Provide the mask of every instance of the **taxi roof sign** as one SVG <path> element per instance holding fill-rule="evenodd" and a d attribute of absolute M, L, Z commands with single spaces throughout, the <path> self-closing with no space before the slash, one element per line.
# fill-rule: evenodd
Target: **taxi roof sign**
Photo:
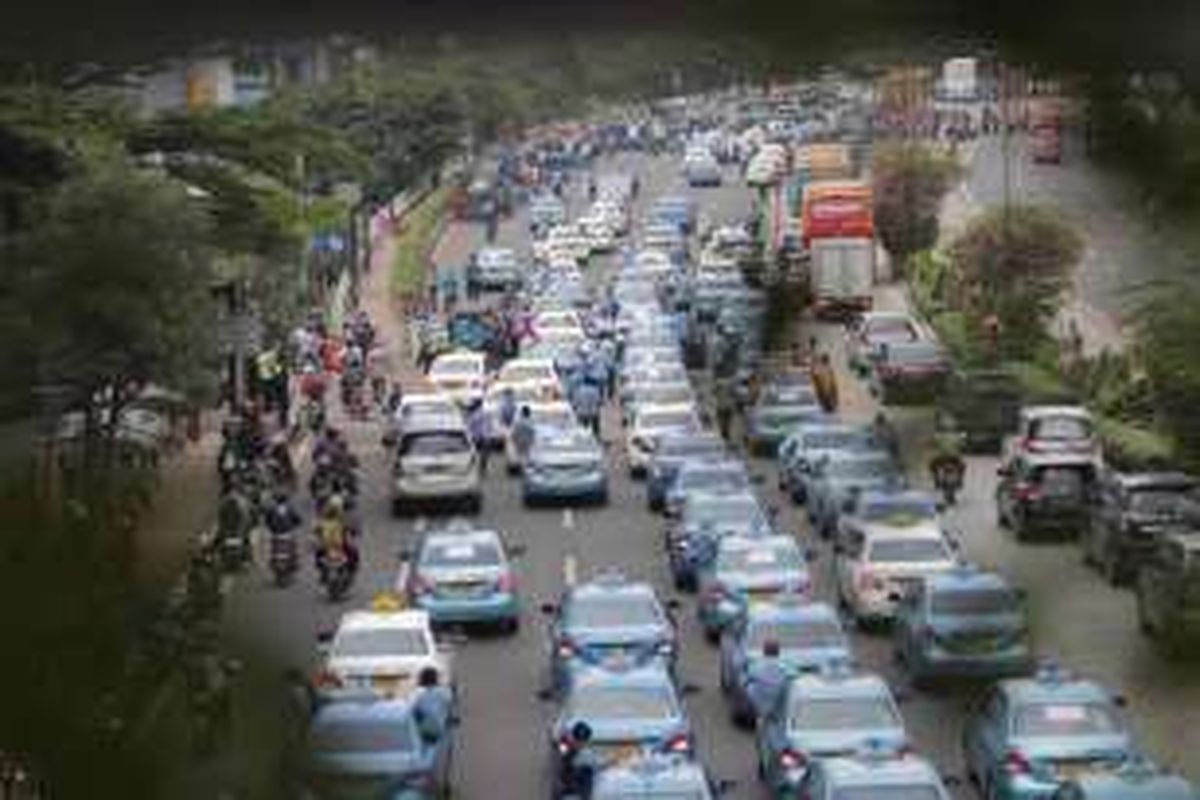
<path fill-rule="evenodd" d="M 382 613 L 404 611 L 406 606 L 403 598 L 396 594 L 388 592 L 383 592 L 376 595 L 371 602 L 369 610 Z"/>

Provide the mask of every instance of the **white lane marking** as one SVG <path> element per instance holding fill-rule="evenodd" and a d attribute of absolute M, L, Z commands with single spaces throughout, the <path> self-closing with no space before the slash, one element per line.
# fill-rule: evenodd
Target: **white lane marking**
<path fill-rule="evenodd" d="M 562 525 L 565 530 L 574 530 L 575 526 L 575 518 L 573 509 L 569 508 L 564 508 L 562 516 Z"/>
<path fill-rule="evenodd" d="M 576 556 L 572 554 L 569 554 L 564 557 L 563 568 L 563 575 L 564 583 L 567 587 L 571 587 L 576 584 L 578 575 L 578 564 Z"/>

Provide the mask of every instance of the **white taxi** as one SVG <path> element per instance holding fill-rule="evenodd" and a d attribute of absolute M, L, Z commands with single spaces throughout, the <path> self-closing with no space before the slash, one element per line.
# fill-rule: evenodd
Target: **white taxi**
<path fill-rule="evenodd" d="M 429 380 L 440 390 L 460 405 L 464 406 L 482 399 L 486 386 L 486 360 L 484 354 L 467 351 L 455 351 L 438 356 L 431 365 L 428 374 Z"/>
<path fill-rule="evenodd" d="M 453 686 L 452 660 L 448 651 L 441 649 L 435 640 L 428 615 L 425 611 L 406 608 L 402 598 L 385 594 L 375 600 L 369 609 L 350 611 L 343 615 L 335 632 L 321 636 L 324 657 L 322 666 L 314 681 L 314 688 L 322 701 L 380 697 L 391 698 L 404 696 L 415 690 L 420 671 L 428 667 L 437 669 L 442 685 Z"/>

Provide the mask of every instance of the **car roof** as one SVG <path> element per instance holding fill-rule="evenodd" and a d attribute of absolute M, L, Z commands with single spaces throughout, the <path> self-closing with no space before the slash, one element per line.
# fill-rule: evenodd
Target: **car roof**
<path fill-rule="evenodd" d="M 621 686 L 654 688 L 659 687 L 670 688 L 674 694 L 674 682 L 664 665 L 654 662 L 624 670 L 612 670 L 601 666 L 589 665 L 581 665 L 572 673 L 571 688 L 590 686 Z"/>
<path fill-rule="evenodd" d="M 1113 695 L 1101 685 L 1093 681 L 1053 667 L 1040 669 L 1033 677 L 1015 678 L 1001 681 L 999 685 L 1008 696 L 1018 702 L 1036 703 L 1049 702 L 1099 702 L 1107 704 L 1112 703 Z"/>
<path fill-rule="evenodd" d="M 1012 590 L 1012 586 L 1006 578 L 996 573 L 979 570 L 973 567 L 964 565 L 963 567 L 933 574 L 925 577 L 925 583 L 930 592 L 960 590 Z"/>
<path fill-rule="evenodd" d="M 460 414 L 440 412 L 418 413 L 405 419 L 403 437 L 408 438 L 419 434 L 438 433 L 464 433 L 466 429 L 464 420 Z"/>
<path fill-rule="evenodd" d="M 368 630 L 386 628 L 428 628 L 430 624 L 428 613 L 422 610 L 414 609 L 399 609 L 386 611 L 364 610 L 353 610 L 345 612 L 340 619 L 337 630 Z"/>
<path fill-rule="evenodd" d="M 1024 418 L 1031 419 L 1053 416 L 1069 416 L 1084 419 L 1091 419 L 1092 415 L 1085 407 L 1076 405 L 1034 405 L 1022 407 L 1021 413 Z"/>
<path fill-rule="evenodd" d="M 442 529 L 427 532 L 422 543 L 426 546 L 433 545 L 444 545 L 484 543 L 489 544 L 501 544 L 501 538 L 498 532 L 488 529 L 450 530 Z"/>
<path fill-rule="evenodd" d="M 747 623 L 765 622 L 775 620 L 829 620 L 841 627 L 840 618 L 832 606 L 823 602 L 810 602 L 800 598 L 790 598 L 776 597 L 772 600 L 752 605 L 746 612 Z"/>
<path fill-rule="evenodd" d="M 718 546 L 721 551 L 744 551 L 774 549 L 783 547 L 799 549 L 799 545 L 793 537 L 786 535 L 770 535 L 761 537 L 728 536 L 721 539 Z"/>
<path fill-rule="evenodd" d="M 876 503 L 883 503 L 888 501 L 901 502 L 921 502 L 936 505 L 938 501 L 938 496 L 929 491 L 917 489 L 899 489 L 897 490 L 864 490 L 859 496 L 859 505 L 865 505 Z"/>
<path fill-rule="evenodd" d="M 1179 488 L 1184 489 L 1193 487 L 1200 483 L 1197 478 L 1182 472 L 1148 472 L 1146 473 L 1114 473 L 1114 480 L 1124 488 L 1132 490 L 1163 488 L 1170 489 Z"/>

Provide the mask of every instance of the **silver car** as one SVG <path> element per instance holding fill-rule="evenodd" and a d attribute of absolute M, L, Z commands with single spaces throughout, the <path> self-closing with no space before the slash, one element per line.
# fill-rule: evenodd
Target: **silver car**
<path fill-rule="evenodd" d="M 447 502 L 461 502 L 476 513 L 482 506 L 482 489 L 478 456 L 460 417 L 424 417 L 406 428 L 398 441 L 393 469 L 394 481 L 392 499 L 393 513 L 400 515 L 417 505 Z"/>

